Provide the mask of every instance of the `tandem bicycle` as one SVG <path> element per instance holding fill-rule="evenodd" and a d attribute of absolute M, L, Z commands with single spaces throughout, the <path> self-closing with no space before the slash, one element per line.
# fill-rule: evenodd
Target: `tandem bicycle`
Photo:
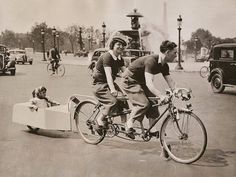
<path fill-rule="evenodd" d="M 197 115 L 193 113 L 192 104 L 187 102 L 186 106 L 181 108 L 177 108 L 174 103 L 174 99 L 181 99 L 181 101 L 189 101 L 191 97 L 191 90 L 183 88 L 179 88 L 174 94 L 171 90 L 166 90 L 166 94 L 168 97 L 168 101 L 165 103 L 158 103 L 159 98 L 155 97 L 149 97 L 150 102 L 153 107 L 162 106 L 160 107 L 165 107 L 160 116 L 156 118 L 152 125 L 147 127 L 144 126 L 143 122 L 139 122 L 141 125 L 134 127 L 135 131 L 133 135 L 141 137 L 142 140 L 146 142 L 150 141 L 153 137 L 149 131 L 164 117 L 164 119 L 161 125 L 159 133 L 159 137 L 160 143 L 163 147 L 168 153 L 171 158 L 175 161 L 180 163 L 189 164 L 194 162 L 201 158 L 204 153 L 206 149 L 207 143 L 207 134 L 206 129 L 202 121 Z M 99 134 L 96 130 L 96 118 L 101 114 L 102 104 L 93 100 L 88 99 L 80 102 L 75 108 L 74 117 L 77 129 L 83 139 L 87 143 L 95 145 L 101 143 L 105 137 L 109 137 L 118 136 L 122 134 L 126 135 L 123 125 L 114 122 L 114 117 L 118 116 L 122 114 L 129 114 L 132 110 L 125 110 L 117 115 L 111 115 L 106 117 L 107 122 L 105 128 Z M 126 101 L 129 99 L 125 97 L 116 97 L 120 100 Z"/>

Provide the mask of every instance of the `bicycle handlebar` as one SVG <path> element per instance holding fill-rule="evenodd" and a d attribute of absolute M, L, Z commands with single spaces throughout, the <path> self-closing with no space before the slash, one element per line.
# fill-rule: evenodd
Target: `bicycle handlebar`
<path fill-rule="evenodd" d="M 154 101 L 154 105 L 152 106 L 161 106 L 167 104 L 172 101 L 173 96 L 177 98 L 181 98 L 183 100 L 181 101 L 186 101 L 190 100 L 191 96 L 191 91 L 192 93 L 191 89 L 183 88 L 177 88 L 173 91 L 170 89 L 166 89 L 166 96 L 168 96 L 168 101 L 158 103 L 158 101 L 161 99 L 158 97 L 148 97 L 153 103 Z"/>

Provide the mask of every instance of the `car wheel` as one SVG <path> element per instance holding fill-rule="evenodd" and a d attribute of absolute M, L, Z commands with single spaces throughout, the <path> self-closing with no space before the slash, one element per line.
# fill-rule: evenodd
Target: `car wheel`
<path fill-rule="evenodd" d="M 224 91 L 225 87 L 223 84 L 223 80 L 221 75 L 217 73 L 218 74 L 214 74 L 211 80 L 211 86 L 214 93 L 220 93 Z"/>
<path fill-rule="evenodd" d="M 11 70 L 10 72 L 12 76 L 13 75 L 14 77 L 15 73 L 15 70 Z"/>
<path fill-rule="evenodd" d="M 28 62 L 30 63 L 31 66 L 33 62 L 32 61 Z"/>

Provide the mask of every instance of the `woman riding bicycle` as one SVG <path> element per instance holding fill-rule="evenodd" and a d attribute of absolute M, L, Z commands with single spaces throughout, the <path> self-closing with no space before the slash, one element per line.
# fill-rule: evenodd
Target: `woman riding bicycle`
<path fill-rule="evenodd" d="M 93 90 L 94 94 L 97 99 L 103 106 L 102 114 L 97 118 L 97 126 L 98 124 L 97 132 L 98 132 L 104 128 L 105 121 L 105 117 L 111 114 L 116 111 L 118 111 L 114 108 L 117 108 L 117 103 L 120 105 L 117 100 L 116 97 L 118 95 L 118 91 L 120 91 L 120 89 L 116 83 L 114 82 L 116 78 L 118 73 L 121 69 L 123 71 L 125 70 L 125 66 L 123 58 L 121 57 L 122 51 L 123 53 L 124 48 L 127 44 L 126 40 L 121 36 L 115 36 L 109 46 L 110 50 L 99 57 L 92 76 L 93 80 Z M 124 125 L 126 121 L 126 116 L 122 114 L 121 119 L 121 121 Z M 128 105 L 126 102 L 123 106 L 127 107 L 128 109 Z"/>
<path fill-rule="evenodd" d="M 156 89 L 153 82 L 154 78 L 154 75 L 161 73 L 166 81 L 169 87 L 173 90 L 175 89 L 175 83 L 172 79 L 169 72 L 169 67 L 167 62 L 172 62 L 176 58 L 177 48 L 176 50 L 177 45 L 173 42 L 168 41 L 163 41 L 160 47 L 161 54 L 157 55 L 152 55 L 141 57 L 132 62 L 126 70 L 123 75 L 122 86 L 124 90 L 127 94 L 133 106 L 130 116 L 127 122 L 127 127 L 128 129 L 127 134 L 132 138 L 134 133 L 133 125 L 135 120 L 142 121 L 145 115 L 149 120 L 150 126 L 155 118 L 159 117 L 159 112 L 157 108 L 150 107 L 150 103 L 147 97 L 151 97 L 154 96 L 159 97 L 161 102 L 167 100 L 166 96 L 162 95 L 160 91 Z"/>

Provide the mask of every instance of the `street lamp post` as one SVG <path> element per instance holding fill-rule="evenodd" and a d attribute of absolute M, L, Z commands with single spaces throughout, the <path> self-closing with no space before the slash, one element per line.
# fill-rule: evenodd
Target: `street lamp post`
<path fill-rule="evenodd" d="M 53 43 L 54 41 L 53 45 L 54 43 L 54 49 L 56 46 L 56 31 L 55 27 L 53 27 L 52 32 L 53 38 Z"/>
<path fill-rule="evenodd" d="M 106 26 L 104 22 L 103 21 L 102 27 L 103 41 L 103 46 L 105 49 L 105 40 L 106 30 Z"/>
<path fill-rule="evenodd" d="M 177 20 L 178 24 L 178 29 L 177 27 L 178 31 L 178 65 L 176 67 L 177 70 L 182 70 L 183 68 L 181 65 L 181 31 L 182 27 L 181 29 L 182 23 L 182 19 L 180 14 L 179 17 Z"/>
<path fill-rule="evenodd" d="M 60 53 L 59 44 L 59 32 L 56 33 L 57 43 L 57 48 L 59 53 Z"/>
<path fill-rule="evenodd" d="M 43 57 L 43 61 L 46 61 L 45 54 L 45 32 L 43 28 L 41 30 L 42 42 L 41 40 L 42 44 Z"/>
<path fill-rule="evenodd" d="M 35 40 L 32 40 L 33 53 L 35 53 Z"/>
<path fill-rule="evenodd" d="M 82 51 L 83 50 L 83 46 L 82 35 L 82 29 L 83 28 L 79 27 L 79 38 L 80 50 Z"/>
<path fill-rule="evenodd" d="M 89 33 L 88 38 L 88 48 L 90 52 L 91 46 L 91 35 Z"/>
<path fill-rule="evenodd" d="M 194 44 L 195 52 L 195 63 L 197 60 L 197 45 L 198 39 L 197 35 L 194 39 L 194 42 L 195 46 Z"/>

